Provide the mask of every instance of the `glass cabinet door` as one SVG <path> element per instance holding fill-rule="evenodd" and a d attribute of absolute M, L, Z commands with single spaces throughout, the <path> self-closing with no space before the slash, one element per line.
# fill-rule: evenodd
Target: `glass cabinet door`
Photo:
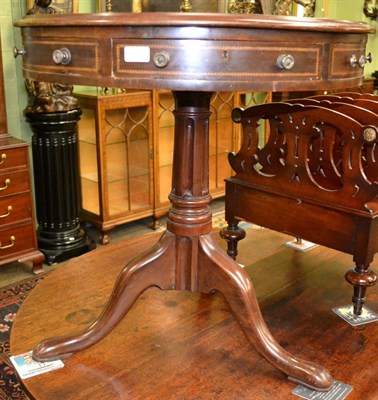
<path fill-rule="evenodd" d="M 210 192 L 214 196 L 220 192 L 223 194 L 225 186 L 224 179 L 230 177 L 232 171 L 228 161 L 228 153 L 232 152 L 235 148 L 235 142 L 233 132 L 234 124 L 231 118 L 232 111 L 235 106 L 235 94 L 231 92 L 215 92 L 212 98 L 210 106 L 211 114 L 210 118 L 209 147 L 209 184 Z"/>
<path fill-rule="evenodd" d="M 152 215 L 154 199 L 153 193 L 152 98 L 152 91 L 130 91 L 105 94 L 101 93 L 84 91 L 75 93 L 82 109 L 82 117 L 78 125 L 79 151 L 81 186 L 81 205 L 80 216 L 82 220 L 92 224 L 102 231 L 100 243 L 105 244 L 109 242 L 108 232 L 116 226 L 137 219 Z"/>
<path fill-rule="evenodd" d="M 105 185 L 107 186 L 105 202 L 108 206 L 107 210 L 110 217 L 126 212 L 147 208 L 152 205 L 151 185 L 150 150 L 149 120 L 151 113 L 148 105 L 143 106 L 111 109 L 103 109 L 101 119 L 103 121 L 106 151 L 104 155 L 105 163 Z"/>
<path fill-rule="evenodd" d="M 96 118 L 95 109 L 83 108 L 81 119 L 79 123 L 79 158 L 80 170 L 81 192 L 81 207 L 96 215 L 100 215 L 99 181 L 97 151 Z"/>
<path fill-rule="evenodd" d="M 154 96 L 155 98 L 155 108 L 157 116 L 157 123 L 156 121 L 157 130 L 155 133 L 155 143 L 158 149 L 158 158 L 156 167 L 158 176 L 157 195 L 157 204 L 168 204 L 168 196 L 171 190 L 173 157 L 174 137 L 174 116 L 173 112 L 175 107 L 175 102 L 172 93 L 169 91 L 156 91 Z"/>
<path fill-rule="evenodd" d="M 227 158 L 229 152 L 237 149 L 239 141 L 239 133 L 240 127 L 235 125 L 231 119 L 231 110 L 238 105 L 238 95 L 235 93 L 223 93 L 215 92 L 211 100 L 210 132 L 209 141 L 210 145 L 209 152 L 209 185 L 210 191 L 213 197 L 219 197 L 224 195 L 224 179 L 229 177 L 232 171 Z M 174 127 L 174 117 L 173 113 L 175 105 L 173 96 L 170 91 L 156 91 L 154 94 L 154 109 L 155 113 L 154 126 L 154 139 L 155 153 L 159 156 L 155 163 L 157 181 L 156 200 L 154 216 L 157 219 L 166 213 L 169 204 L 168 198 L 171 188 L 173 153 Z"/>

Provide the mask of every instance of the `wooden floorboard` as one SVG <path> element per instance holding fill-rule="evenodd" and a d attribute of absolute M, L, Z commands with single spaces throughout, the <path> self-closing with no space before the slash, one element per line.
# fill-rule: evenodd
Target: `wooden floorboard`
<path fill-rule="evenodd" d="M 300 399 L 290 393 L 296 385 L 269 364 L 250 346 L 221 294 L 208 295 L 196 293 L 149 289 L 139 299 L 117 328 L 97 345 L 66 360 L 65 368 L 24 381 L 28 389 L 42 400 L 51 400 L 51 392 L 58 400 L 116 399 L 229 400 L 250 399 L 257 400 Z M 378 322 L 353 328 L 332 312 L 332 307 L 350 304 L 352 289 L 344 278 L 345 271 L 353 266 L 352 257 L 320 246 L 304 253 L 285 247 L 283 243 L 292 238 L 264 229 L 247 229 L 247 238 L 240 243 L 238 262 L 243 264 L 253 280 L 265 320 L 279 344 L 293 354 L 323 365 L 330 370 L 335 379 L 353 385 L 353 390 L 346 400 L 378 400 L 378 349 L 377 344 Z M 115 243 L 68 262 L 45 279 L 37 290 L 31 293 L 21 308 L 13 327 L 10 350 L 17 354 L 28 350 L 44 337 L 58 335 L 79 330 L 99 314 L 111 290 L 116 275 L 123 265 L 120 259 L 130 258 L 157 239 L 154 234 L 146 237 Z M 378 311 L 378 292 L 375 286 L 368 291 L 368 307 Z"/>

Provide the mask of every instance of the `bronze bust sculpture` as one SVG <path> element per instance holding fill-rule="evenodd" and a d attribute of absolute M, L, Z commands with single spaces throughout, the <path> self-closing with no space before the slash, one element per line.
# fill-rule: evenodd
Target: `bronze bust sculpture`
<path fill-rule="evenodd" d="M 73 86 L 69 85 L 34 81 L 35 80 L 25 79 L 25 85 L 28 96 L 28 102 L 27 106 L 24 110 L 25 114 L 33 112 L 36 113 L 45 113 L 60 112 L 78 109 L 79 105 L 77 99 L 72 96 Z M 60 13 L 59 9 L 51 5 L 52 0 L 36 0 L 33 6 L 27 13 L 27 15 L 44 14 L 53 14 Z"/>

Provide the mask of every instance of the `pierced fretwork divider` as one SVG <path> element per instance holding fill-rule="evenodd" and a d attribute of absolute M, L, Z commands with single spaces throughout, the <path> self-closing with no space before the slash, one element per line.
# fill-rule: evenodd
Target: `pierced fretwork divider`
<path fill-rule="evenodd" d="M 353 255 L 356 267 L 346 272 L 346 278 L 354 287 L 353 301 L 355 314 L 360 314 L 365 300 L 366 289 L 376 283 L 377 275 L 368 268 L 378 248 L 378 96 L 355 93 L 332 94 L 260 105 L 243 110 L 234 108 L 233 119 L 242 126 L 242 142 L 239 152 L 229 154 L 229 161 L 236 174 L 226 181 L 226 219 L 229 225 L 220 233 L 228 242 L 228 254 L 235 258 L 237 254 L 237 242 L 245 236 L 245 232 L 237 225 L 242 219 Z M 260 137 L 262 120 L 269 124 L 270 134 L 268 140 L 262 144 Z"/>

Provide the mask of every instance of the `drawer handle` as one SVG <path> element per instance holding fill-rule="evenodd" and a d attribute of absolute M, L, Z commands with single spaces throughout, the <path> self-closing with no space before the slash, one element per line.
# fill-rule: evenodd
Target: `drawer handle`
<path fill-rule="evenodd" d="M 5 178 L 4 184 L 5 182 L 5 186 L 1 187 L 0 186 L 0 191 L 7 189 L 7 188 L 10 184 L 11 182 L 9 178 L 7 178 L 6 180 Z"/>
<path fill-rule="evenodd" d="M 359 57 L 355 56 L 357 55 L 352 55 L 350 59 L 350 64 L 353 68 L 354 67 L 358 66 L 362 68 L 369 62 L 370 64 L 372 61 L 372 56 L 370 52 L 367 56 L 363 55 L 362 55 Z"/>
<path fill-rule="evenodd" d="M 17 58 L 19 56 L 24 56 L 26 55 L 26 51 L 24 49 L 20 49 L 22 50 L 16 48 L 15 46 L 13 49 L 13 54 L 14 58 Z"/>
<path fill-rule="evenodd" d="M 281 69 L 287 70 L 291 70 L 294 66 L 295 64 L 295 60 L 293 56 L 289 54 L 282 54 L 277 58 L 276 63 L 277 67 Z"/>
<path fill-rule="evenodd" d="M 4 153 L 1 154 L 1 159 L 0 164 L 4 164 L 2 163 L 5 161 L 7 157 L 8 156 Z"/>
<path fill-rule="evenodd" d="M 11 247 L 14 246 L 15 242 L 15 238 L 16 240 L 15 236 L 12 235 L 10 238 L 11 243 L 7 245 L 4 245 L 4 247 L 1 243 L 0 241 L 0 250 L 3 250 Z"/>
<path fill-rule="evenodd" d="M 53 57 L 53 61 L 57 64 L 67 65 L 70 63 L 71 59 L 71 55 L 70 51 L 66 48 L 62 48 L 54 51 L 52 57 Z"/>
<path fill-rule="evenodd" d="M 168 54 L 164 52 L 159 52 L 154 55 L 153 60 L 154 65 L 159 68 L 165 68 L 169 63 L 170 59 L 169 54 Z"/>
<path fill-rule="evenodd" d="M 13 209 L 13 208 L 12 206 L 8 206 L 7 209 L 7 213 L 0 215 L 0 218 L 4 218 L 8 216 L 9 216 Z"/>
<path fill-rule="evenodd" d="M 363 137 L 366 142 L 371 143 L 377 140 L 378 133 L 378 129 L 375 127 L 366 127 L 363 133 Z"/>

